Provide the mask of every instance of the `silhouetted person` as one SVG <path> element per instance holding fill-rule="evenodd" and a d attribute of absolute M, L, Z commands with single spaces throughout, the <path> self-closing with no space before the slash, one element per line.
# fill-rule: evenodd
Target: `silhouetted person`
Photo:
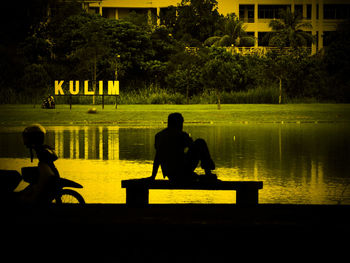
<path fill-rule="evenodd" d="M 155 145 L 156 153 L 153 165 L 153 169 L 151 179 L 155 178 L 160 165 L 164 176 L 167 177 L 172 181 L 189 181 L 197 180 L 198 178 L 209 179 L 216 179 L 216 176 L 210 172 L 215 169 L 215 165 L 210 155 L 206 142 L 202 139 L 198 139 L 193 141 L 189 134 L 183 131 L 183 125 L 184 119 L 180 113 L 173 113 L 168 116 L 168 127 L 156 134 L 155 139 Z M 200 160 L 201 166 L 205 171 L 205 175 L 199 177 L 194 171 L 199 163 Z"/>
<path fill-rule="evenodd" d="M 33 149 L 36 154 L 39 161 L 38 166 L 38 173 L 36 179 L 36 183 L 31 184 L 23 190 L 17 193 L 17 201 L 22 203 L 37 204 L 46 204 L 51 202 L 53 198 L 53 194 L 55 191 L 59 177 L 58 171 L 53 162 L 58 159 L 57 155 L 51 147 L 44 145 L 44 141 L 46 133 L 46 129 L 37 123 L 26 128 L 25 129 L 22 134 L 24 143 L 30 150 L 31 157 L 31 161 L 33 161 Z"/>

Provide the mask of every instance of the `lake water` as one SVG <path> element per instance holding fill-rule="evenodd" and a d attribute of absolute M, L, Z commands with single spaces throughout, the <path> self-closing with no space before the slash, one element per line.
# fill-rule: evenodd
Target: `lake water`
<path fill-rule="evenodd" d="M 260 190 L 259 203 L 327 204 L 350 204 L 350 123 L 302 123 L 276 124 L 268 123 L 263 124 L 201 125 L 185 125 L 184 129 L 194 138 L 205 138 L 217 167 L 215 172 L 220 180 L 260 180 L 264 182 L 264 188 Z M 88 203 L 125 203 L 125 189 L 121 189 L 121 180 L 135 178 L 150 177 L 154 155 L 154 135 L 165 127 L 89 126 L 48 126 L 47 144 L 54 146 L 59 157 L 55 163 L 62 177 L 75 180 L 85 187 L 78 190 Z M 12 169 L 20 171 L 20 167 L 37 165 L 37 159 L 31 164 L 28 150 L 23 146 L 21 134 L 24 127 L 1 127 L 0 132 L 0 169 Z M 150 203 L 235 203 L 235 191 L 192 191 L 170 190 L 150 190 Z M 18 190 L 26 186 L 24 182 L 19 186 Z M 157 178 L 163 179 L 160 171 Z M 202 173 L 200 167 L 197 172 Z"/>

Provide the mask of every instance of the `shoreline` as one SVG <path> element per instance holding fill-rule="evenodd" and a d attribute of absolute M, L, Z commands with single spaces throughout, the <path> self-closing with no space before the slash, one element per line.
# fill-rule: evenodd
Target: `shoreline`
<path fill-rule="evenodd" d="M 163 122 L 130 122 L 127 121 L 123 122 L 71 122 L 67 123 L 63 122 L 59 123 L 43 122 L 28 122 L 5 124 L 0 123 L 0 129 L 4 129 L 20 127 L 26 127 L 31 124 L 38 123 L 45 127 L 66 126 L 82 127 L 87 126 L 119 126 L 124 128 L 131 127 L 166 127 L 167 123 Z M 284 122 L 286 121 L 274 122 L 258 122 L 238 121 L 236 122 L 184 122 L 184 127 L 189 126 L 219 126 L 242 125 L 252 125 L 279 124 L 284 125 L 293 124 L 297 125 L 308 124 L 349 124 L 350 121 L 307 121 L 303 122 L 295 121 Z"/>

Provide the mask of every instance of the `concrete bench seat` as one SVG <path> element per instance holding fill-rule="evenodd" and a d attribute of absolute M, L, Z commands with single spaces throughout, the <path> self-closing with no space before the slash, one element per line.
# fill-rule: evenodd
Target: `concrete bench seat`
<path fill-rule="evenodd" d="M 236 204 L 241 205 L 254 205 L 258 204 L 258 191 L 263 188 L 263 181 L 223 181 L 219 180 L 213 181 L 206 181 L 184 182 L 179 183 L 166 180 L 153 180 L 147 178 L 139 179 L 122 180 L 122 188 L 126 188 L 126 205 L 139 206 L 147 205 L 149 201 L 149 189 L 190 190 L 236 190 Z"/>

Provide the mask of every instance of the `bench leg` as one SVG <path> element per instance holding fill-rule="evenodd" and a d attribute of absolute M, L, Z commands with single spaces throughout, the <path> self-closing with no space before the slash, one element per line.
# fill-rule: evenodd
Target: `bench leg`
<path fill-rule="evenodd" d="M 255 188 L 247 187 L 242 187 L 236 190 L 236 204 L 239 205 L 257 205 L 258 203 L 258 193 L 259 189 Z"/>
<path fill-rule="evenodd" d="M 143 206 L 148 205 L 149 199 L 149 189 L 147 188 L 133 187 L 130 187 L 126 188 L 126 204 L 130 206 Z"/>

